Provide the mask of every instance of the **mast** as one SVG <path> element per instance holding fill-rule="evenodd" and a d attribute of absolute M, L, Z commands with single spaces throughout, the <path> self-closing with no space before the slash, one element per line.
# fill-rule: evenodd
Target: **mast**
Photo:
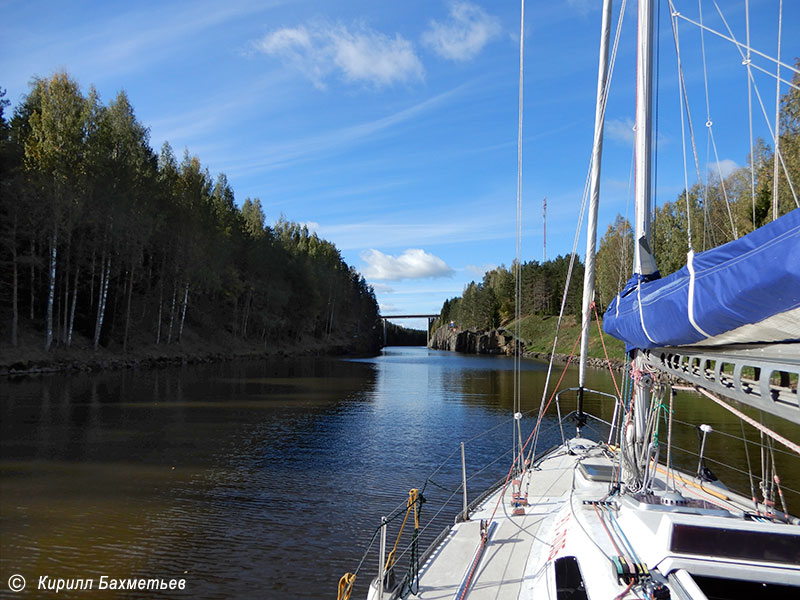
<path fill-rule="evenodd" d="M 635 206 L 636 210 L 634 271 L 638 274 L 649 275 L 656 271 L 656 266 L 650 250 L 650 221 L 652 153 L 653 57 L 653 10 L 654 0 L 639 0 L 638 11 L 638 33 L 637 52 L 635 146 Z"/>
<path fill-rule="evenodd" d="M 600 182 L 601 163 L 603 139 L 605 104 L 608 72 L 608 60 L 611 20 L 611 0 L 604 0 L 601 30 L 600 51 L 598 72 L 594 137 L 593 145 L 589 213 L 588 218 L 582 304 L 582 330 L 579 373 L 579 384 L 577 408 L 577 431 L 578 437 L 585 422 L 583 410 L 583 396 L 585 383 L 588 349 L 591 303 L 594 297 L 595 269 L 595 259 Z"/>
<path fill-rule="evenodd" d="M 636 210 L 634 271 L 639 277 L 640 287 L 643 278 L 656 272 L 656 265 L 650 250 L 650 208 L 651 200 L 652 132 L 654 29 L 653 25 L 654 0 L 639 0 L 638 9 L 638 36 L 637 49 L 635 151 L 635 206 Z M 645 465 L 648 459 L 644 455 L 647 412 L 650 401 L 650 378 L 644 375 L 639 381 L 636 387 L 634 416 L 635 420 L 635 445 L 637 457 L 643 457 Z M 637 353 L 635 364 L 640 373 L 644 368 L 643 359 Z"/>

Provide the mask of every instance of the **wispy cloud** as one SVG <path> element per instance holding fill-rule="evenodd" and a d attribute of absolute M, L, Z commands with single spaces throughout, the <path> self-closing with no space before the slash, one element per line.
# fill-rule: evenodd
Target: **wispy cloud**
<path fill-rule="evenodd" d="M 372 286 L 376 293 L 387 294 L 391 294 L 395 292 L 394 288 L 386 284 L 378 283 L 373 283 Z"/>
<path fill-rule="evenodd" d="M 485 12 L 481 7 L 468 2 L 454 2 L 450 3 L 449 17 L 445 22 L 431 21 L 428 29 L 422 34 L 422 42 L 443 58 L 456 61 L 465 61 L 473 58 L 482 50 L 485 45 L 500 34 L 501 30 L 499 20 Z"/>
<path fill-rule="evenodd" d="M 424 68 L 416 54 L 412 43 L 398 34 L 390 36 L 361 25 L 350 28 L 342 24 L 317 23 L 312 25 L 278 29 L 269 33 L 252 45 L 257 52 L 279 58 L 308 77 L 317 88 L 324 89 L 329 78 L 335 75 L 349 83 L 365 83 L 378 87 L 421 80 L 424 78 Z"/>
<path fill-rule="evenodd" d="M 314 221 L 305 221 L 297 223 L 302 227 L 305 227 L 314 234 L 320 227 L 319 223 Z"/>
<path fill-rule="evenodd" d="M 472 265 L 470 264 L 465 266 L 465 270 L 471 272 L 480 277 L 483 277 L 485 273 L 496 268 L 496 265 L 489 263 L 482 265 Z"/>
<path fill-rule="evenodd" d="M 586 14 L 591 10 L 597 7 L 597 3 L 590 0 L 566 0 L 569 7 L 581 14 Z"/>
<path fill-rule="evenodd" d="M 469 217 L 462 221 L 439 225 L 412 221 L 401 223 L 391 220 L 387 217 L 379 221 L 337 224 L 321 227 L 320 235 L 332 241 L 342 250 L 356 250 L 380 245 L 387 248 L 396 248 L 416 244 L 461 243 L 464 239 L 479 240 L 500 239 L 513 237 L 512 223 L 508 224 L 508 233 L 500 227 L 494 229 L 486 226 L 487 218 Z"/>
<path fill-rule="evenodd" d="M 387 131 L 436 108 L 461 92 L 466 86 L 462 85 L 453 89 L 434 96 L 400 111 L 380 118 L 280 143 L 266 145 L 250 149 L 247 156 L 240 157 L 229 171 L 240 175 L 254 172 L 284 168 L 304 160 L 323 156 L 377 137 Z M 253 155 L 259 158 L 253 160 Z"/>
<path fill-rule="evenodd" d="M 708 173 L 709 177 L 716 179 L 720 178 L 725 179 L 731 174 L 739 168 L 739 165 L 734 161 L 730 159 L 723 159 L 717 162 L 710 163 L 708 167 Z"/>
<path fill-rule="evenodd" d="M 604 135 L 609 139 L 628 145 L 632 145 L 635 140 L 635 124 L 633 119 L 627 117 L 625 118 L 609 119 L 605 121 L 604 130 Z M 659 148 L 667 145 L 671 142 L 669 136 L 659 131 L 656 138 L 656 142 Z"/>
<path fill-rule="evenodd" d="M 612 119 L 606 120 L 605 125 L 604 134 L 613 140 L 627 144 L 633 144 L 635 136 L 634 129 L 634 121 L 629 118 L 624 118 L 622 119 Z"/>
<path fill-rule="evenodd" d="M 241 0 L 231 0 L 224 3 L 199 0 L 195 3 L 163 3 L 159 6 L 144 8 L 132 3 L 126 12 L 111 11 L 112 16 L 105 16 L 107 11 L 98 11 L 99 15 L 91 14 L 88 6 L 69 8 L 78 13 L 85 11 L 83 18 L 70 22 L 60 35 L 53 35 L 40 23 L 21 26 L 24 36 L 12 42 L 24 56 L 23 60 L 10 61 L 4 56 L 0 58 L 0 70 L 7 81 L 27 81 L 33 75 L 47 76 L 56 69 L 68 67 L 70 74 L 81 79 L 81 83 L 87 87 L 89 83 L 102 84 L 105 78 L 117 79 L 121 74 L 135 72 L 155 64 L 173 64 L 176 54 L 193 51 L 193 40 L 202 38 L 204 32 L 266 10 L 277 2 L 252 3 Z"/>
<path fill-rule="evenodd" d="M 408 249 L 398 256 L 387 255 L 374 248 L 361 253 L 361 258 L 367 263 L 367 267 L 362 272 L 367 279 L 378 280 L 398 281 L 406 279 L 416 279 L 450 277 L 455 272 L 442 259 L 421 249 Z"/>

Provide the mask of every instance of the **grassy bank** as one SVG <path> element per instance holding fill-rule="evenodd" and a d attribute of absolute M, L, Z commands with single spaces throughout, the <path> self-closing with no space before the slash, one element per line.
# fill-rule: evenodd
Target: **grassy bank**
<path fill-rule="evenodd" d="M 522 319 L 520 325 L 521 338 L 526 342 L 526 350 L 533 352 L 551 353 L 558 320 L 558 316 L 530 316 Z M 559 336 L 559 342 L 556 348 L 556 353 L 568 355 L 572 353 L 576 341 L 580 336 L 580 321 L 573 315 L 568 315 L 563 319 Z M 595 358 L 605 358 L 597 324 L 594 320 L 590 328 L 590 335 L 588 355 Z M 602 334 L 610 358 L 622 361 L 625 359 L 624 343 L 606 334 Z M 514 332 L 514 322 L 505 327 L 510 331 Z M 579 348 L 575 348 L 575 353 L 579 353 Z"/>

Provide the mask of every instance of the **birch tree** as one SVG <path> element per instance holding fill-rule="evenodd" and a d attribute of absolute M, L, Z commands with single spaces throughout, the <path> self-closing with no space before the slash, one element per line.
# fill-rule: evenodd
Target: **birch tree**
<path fill-rule="evenodd" d="M 47 288 L 45 349 L 50 350 L 53 340 L 53 311 L 56 292 L 59 238 L 65 213 L 79 196 L 79 176 L 83 172 L 82 149 L 86 139 L 89 112 L 87 103 L 76 82 L 68 77 L 66 73 L 60 72 L 48 79 L 37 79 L 34 83 L 34 97 L 39 101 L 30 117 L 30 134 L 25 143 L 25 155 L 26 167 L 31 173 L 40 196 L 40 201 L 48 207 L 49 218 L 46 227 L 48 238 L 48 284 Z"/>

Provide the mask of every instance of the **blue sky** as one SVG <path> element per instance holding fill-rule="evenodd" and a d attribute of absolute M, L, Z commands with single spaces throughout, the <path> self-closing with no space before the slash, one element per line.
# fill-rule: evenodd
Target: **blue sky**
<path fill-rule="evenodd" d="M 516 165 L 519 6 L 517 2 L 459 1 L 197 1 L 189 2 L 0 2 L 0 83 L 15 106 L 27 91 L 30 78 L 64 69 L 86 89 L 93 83 L 105 102 L 124 88 L 149 132 L 155 150 L 168 140 L 179 156 L 186 147 L 214 174 L 225 171 L 240 203 L 247 197 L 259 197 L 270 223 L 282 216 L 305 224 L 336 244 L 345 258 L 373 284 L 384 314 L 438 312 L 444 299 L 460 294 L 464 285 L 495 265 L 510 264 L 515 255 Z M 593 128 L 600 0 L 529 1 L 526 10 L 523 214 L 523 260 L 542 260 L 541 200 L 547 196 L 547 257 L 570 252 L 587 170 Z M 632 137 L 635 2 L 630 1 L 608 106 L 599 235 L 616 214 L 633 211 L 629 191 Z M 708 32 L 705 37 L 711 116 L 721 167 L 726 171 L 746 162 L 749 147 L 746 70 L 735 46 Z M 667 14 L 662 6 L 657 202 L 673 200 L 684 186 L 674 44 Z M 702 171 L 716 169 L 716 158 L 707 151 L 706 109 L 699 30 L 681 18 L 678 32 Z M 777 52 L 778 0 L 750 0 L 751 46 L 774 57 Z M 790 65 L 800 53 L 800 2 L 784 0 L 781 57 Z M 736 39 L 746 39 L 744 0 L 719 2 Z M 776 79 L 756 70 L 755 78 L 769 119 L 774 122 Z M 712 0 L 702 1 L 704 24 L 717 31 L 727 32 Z M 698 21 L 698 1 L 676 2 L 684 17 Z M 755 135 L 770 136 L 755 97 Z M 754 62 L 774 74 L 775 64 L 757 58 Z M 689 182 L 696 180 L 690 158 Z"/>

